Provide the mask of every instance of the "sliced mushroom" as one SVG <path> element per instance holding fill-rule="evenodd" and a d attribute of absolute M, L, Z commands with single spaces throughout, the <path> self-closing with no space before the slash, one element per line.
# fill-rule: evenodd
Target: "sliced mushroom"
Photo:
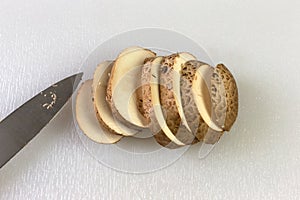
<path fill-rule="evenodd" d="M 211 124 L 211 101 L 209 91 L 204 79 L 200 76 L 197 75 L 197 71 L 201 68 L 207 69 L 207 64 L 199 61 L 189 61 L 184 64 L 182 68 L 181 75 L 180 88 L 183 95 L 181 96 L 182 100 L 182 104 L 185 115 L 190 128 L 192 132 L 199 140 L 209 144 L 213 144 L 217 142 L 223 133 L 223 131 L 215 130 L 209 127 L 202 117 L 203 115 L 207 117 L 206 119 L 209 120 L 208 124 Z M 200 96 L 196 96 L 193 90 L 193 86 L 200 88 L 202 92 Z M 202 109 L 198 109 L 200 103 L 203 104 L 201 108 Z M 209 73 L 207 77 L 210 77 Z M 203 114 L 204 110 L 206 114 Z M 202 116 L 201 112 L 202 110 Z"/>
<path fill-rule="evenodd" d="M 190 64 L 197 66 L 197 70 L 195 72 L 192 85 L 192 92 L 194 100 L 196 104 L 197 108 L 201 115 L 203 119 L 210 128 L 217 131 L 222 131 L 222 128 L 218 126 L 212 118 L 212 111 L 213 111 L 210 91 L 211 85 L 211 79 L 214 69 L 214 68 L 206 64 L 203 65 L 203 63 L 198 61 L 191 61 Z"/>
<path fill-rule="evenodd" d="M 153 57 L 155 58 L 150 58 L 145 60 L 142 68 L 141 81 L 141 89 L 139 93 L 139 97 L 141 104 L 141 109 L 140 109 L 143 116 L 146 120 L 149 125 L 150 123 L 150 111 L 152 108 L 151 87 L 150 89 L 151 75 L 151 67 L 153 60 L 155 60 L 156 58 L 155 64 L 159 59 L 160 61 L 161 57 Z"/>
<path fill-rule="evenodd" d="M 143 130 L 151 130 L 156 141 L 162 146 L 173 149 L 192 144 L 202 141 L 207 144 L 215 144 L 225 131 L 229 131 L 236 120 L 238 113 L 238 91 L 236 83 L 231 73 L 222 63 L 214 68 L 205 63 L 196 60 L 194 56 L 186 52 L 174 54 L 166 57 L 157 57 L 153 51 L 139 47 L 131 47 L 122 51 L 115 61 L 107 61 L 100 64 L 95 71 L 93 81 L 89 80 L 80 86 L 76 101 L 76 117 L 79 126 L 85 134 L 95 142 L 109 144 L 117 142 L 124 136 L 131 136 Z"/>
<path fill-rule="evenodd" d="M 139 110 L 145 119 L 148 125 L 149 123 L 150 125 L 150 118 L 149 113 L 150 115 L 150 109 L 152 108 L 151 95 L 150 80 L 151 82 L 151 67 L 152 61 L 157 57 L 151 57 L 153 58 L 149 58 L 145 59 L 144 64 L 142 68 L 141 77 L 141 86 L 138 90 L 138 94 L 137 92 L 139 103 L 140 103 L 139 108 Z"/>
<path fill-rule="evenodd" d="M 85 135 L 97 143 L 110 144 L 118 142 L 123 136 L 115 134 L 116 132 L 104 123 L 101 126 L 97 119 L 96 112 L 95 113 L 92 97 L 92 80 L 88 80 L 82 84 L 78 92 L 76 100 L 76 118 L 79 126 Z"/>
<path fill-rule="evenodd" d="M 184 66 L 184 71 L 188 71 L 188 69 L 193 69 L 190 73 L 186 79 L 190 79 L 192 83 L 192 94 L 193 100 L 197 107 L 198 112 L 209 127 L 204 137 L 204 142 L 208 143 L 213 144 L 219 140 L 222 135 L 224 131 L 228 131 L 236 120 L 238 112 L 238 92 L 235 80 L 229 70 L 222 64 L 216 65 L 218 66 L 214 68 L 206 64 L 199 61 L 188 61 Z M 187 112 L 188 108 L 183 108 Z M 203 136 L 203 132 L 201 132 L 201 138 Z M 196 136 L 199 138 L 200 136 Z"/>
<path fill-rule="evenodd" d="M 237 117 L 238 113 L 238 91 L 235 79 L 228 69 L 222 64 L 218 64 L 214 70 L 211 79 L 211 95 L 213 111 L 214 117 L 216 120 L 217 125 L 226 131 L 230 130 Z"/>
<path fill-rule="evenodd" d="M 99 64 L 94 73 L 93 84 L 93 92 L 94 104 L 95 110 L 97 114 L 97 117 L 102 126 L 107 127 L 114 133 L 126 136 L 131 136 L 137 133 L 138 131 L 127 127 L 116 119 L 112 114 L 112 112 L 106 100 L 106 94 L 107 84 L 109 79 L 109 75 L 111 71 L 113 65 L 113 61 L 106 61 L 100 64 Z"/>
<path fill-rule="evenodd" d="M 150 125 L 149 127 L 153 133 L 154 137 L 159 144 L 166 147 L 171 148 L 176 148 L 184 146 L 185 144 L 179 140 L 177 138 L 170 129 L 166 122 L 161 105 L 159 95 L 160 95 L 159 90 L 160 85 L 159 84 L 160 71 L 161 63 L 164 57 L 157 57 L 150 63 L 144 66 L 146 68 L 151 68 L 144 70 L 150 72 L 150 81 L 147 79 L 150 86 L 149 90 L 145 91 L 144 95 L 144 99 L 148 98 L 152 99 L 145 109 L 149 110 Z"/>
<path fill-rule="evenodd" d="M 118 119 L 124 123 L 131 128 L 140 129 L 148 127 L 147 121 L 139 111 L 138 107 L 137 91 L 136 91 L 139 86 L 139 77 L 141 77 L 141 69 L 146 58 L 153 57 L 155 56 L 155 53 L 147 49 L 139 47 L 131 47 L 122 51 L 122 52 L 115 61 L 111 73 L 107 90 L 107 100 L 111 108 L 113 115 Z"/>
<path fill-rule="evenodd" d="M 165 57 L 162 62 L 160 73 L 160 102 L 162 106 L 165 119 L 168 126 L 176 137 L 180 141 L 185 144 L 193 144 L 198 142 L 198 139 L 192 134 L 183 111 L 181 96 L 180 91 L 180 73 L 182 65 L 187 61 L 196 59 L 194 56 L 188 53 L 178 53 Z"/>

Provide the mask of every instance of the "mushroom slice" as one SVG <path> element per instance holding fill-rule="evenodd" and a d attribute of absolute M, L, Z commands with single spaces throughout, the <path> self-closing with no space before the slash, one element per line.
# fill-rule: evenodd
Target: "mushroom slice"
<path fill-rule="evenodd" d="M 194 77 L 190 80 L 192 83 L 192 94 L 193 99 L 202 118 L 209 127 L 208 131 L 205 135 L 203 139 L 205 143 L 213 144 L 219 140 L 222 135 L 224 131 L 229 131 L 236 119 L 238 114 L 238 91 L 236 83 L 231 73 L 223 64 L 219 64 L 214 68 L 206 64 L 199 61 L 189 61 L 183 66 L 189 68 L 194 68 L 194 69 L 190 77 Z"/>
<path fill-rule="evenodd" d="M 214 70 L 211 79 L 211 94 L 213 113 L 216 120 L 217 125 L 221 127 L 224 131 L 229 131 L 236 120 L 238 113 L 238 91 L 235 79 L 231 73 L 226 67 L 226 66 L 222 64 L 218 64 Z"/>
<path fill-rule="evenodd" d="M 112 69 L 108 85 L 107 92 L 107 100 L 111 108 L 113 115 L 122 122 L 125 123 L 128 127 L 137 129 L 139 130 L 148 126 L 147 121 L 139 111 L 138 107 L 137 98 L 137 89 L 139 88 L 140 80 L 142 67 L 146 58 L 153 57 L 155 56 L 155 53 L 147 49 L 139 47 L 131 47 L 122 51 L 121 53 L 115 61 Z"/>
<path fill-rule="evenodd" d="M 159 94 L 160 96 L 159 90 L 159 86 L 160 88 L 159 82 L 161 63 L 163 61 L 163 57 L 157 57 L 152 61 L 143 67 L 151 69 L 144 69 L 145 71 L 150 72 L 150 76 L 141 82 L 147 80 L 149 86 L 149 90 L 143 92 L 144 99 L 151 99 L 150 103 L 147 105 L 146 110 L 149 110 L 149 117 L 151 121 L 149 126 L 154 135 L 154 137 L 159 144 L 166 147 L 171 148 L 176 148 L 186 145 L 178 139 L 173 133 L 169 126 L 168 126 L 164 116 L 160 101 Z"/>
<path fill-rule="evenodd" d="M 155 57 L 153 58 L 145 59 L 144 64 L 142 68 L 141 81 L 141 87 L 138 94 L 141 103 L 140 107 L 140 111 L 145 119 L 149 125 L 151 120 L 150 118 L 150 114 L 152 107 L 151 89 L 150 85 L 151 79 L 151 68 L 153 60 L 157 60 L 153 63 L 156 63 L 156 65 L 160 64 L 162 57 Z"/>
<path fill-rule="evenodd" d="M 94 73 L 93 86 L 93 93 L 94 105 L 98 120 L 101 125 L 108 128 L 115 133 L 118 134 L 125 136 L 131 136 L 137 133 L 138 131 L 127 127 L 116 119 L 112 114 L 112 112 L 106 100 L 106 94 L 107 84 L 109 79 L 109 75 L 111 71 L 113 65 L 113 61 L 106 61 L 100 64 L 99 64 Z"/>
<path fill-rule="evenodd" d="M 190 64 L 194 65 L 198 68 L 197 69 L 194 74 L 192 86 L 192 92 L 194 101 L 201 116 L 206 123 L 209 127 L 216 131 L 223 131 L 223 129 L 213 120 L 213 116 L 212 111 L 213 111 L 211 97 L 210 91 L 211 85 L 211 79 L 214 69 L 214 68 L 208 65 L 198 61 L 191 61 Z"/>
<path fill-rule="evenodd" d="M 163 111 L 166 123 L 178 140 L 185 144 L 193 144 L 199 142 L 192 133 L 190 128 L 187 122 L 185 115 L 183 111 L 181 95 L 180 90 L 180 74 L 182 66 L 186 61 L 197 59 L 193 55 L 183 52 L 185 53 L 179 53 L 168 56 L 163 59 L 160 71 L 160 101 Z"/>
<path fill-rule="evenodd" d="M 123 136 L 115 134 L 115 131 L 105 124 L 100 125 L 97 119 L 97 117 L 94 108 L 92 97 L 92 80 L 88 80 L 82 84 L 78 92 L 76 100 L 76 118 L 79 126 L 85 135 L 97 143 L 110 144 L 118 142 Z"/>
<path fill-rule="evenodd" d="M 217 142 L 223 133 L 223 131 L 217 131 L 209 127 L 202 117 L 200 110 L 203 112 L 203 110 L 206 111 L 206 116 L 210 123 L 211 119 L 210 115 L 211 101 L 209 91 L 203 78 L 197 76 L 197 71 L 201 68 L 206 68 L 207 64 L 199 61 L 188 61 L 183 65 L 181 73 L 180 88 L 183 95 L 181 96 L 184 113 L 186 117 L 187 122 L 192 132 L 197 138 L 198 140 L 203 141 L 208 144 L 213 144 Z M 193 85 L 195 87 L 202 88 L 201 91 L 202 92 L 200 97 L 198 96 L 195 97 L 193 89 Z M 202 101 L 202 110 L 198 108 L 197 104 L 198 104 Z"/>

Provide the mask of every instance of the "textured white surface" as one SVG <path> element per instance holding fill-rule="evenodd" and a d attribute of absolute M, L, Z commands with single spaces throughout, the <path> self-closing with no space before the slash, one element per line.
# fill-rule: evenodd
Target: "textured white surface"
<path fill-rule="evenodd" d="M 188 4 L 177 1 L 171 4 L 167 1 L 105 1 L 83 0 L 70 1 L 36 0 L 1 0 L 0 5 L 0 118 L 3 118 L 29 98 L 52 83 L 77 71 L 84 59 L 96 46 L 116 33 L 139 27 L 152 26 L 167 28 L 178 31 L 192 38 L 205 48 L 215 62 L 222 61 L 228 65 L 237 79 L 240 93 L 240 113 L 238 121 L 230 133 L 225 136 L 206 160 L 197 160 L 198 146 L 193 147 L 171 166 L 157 172 L 143 175 L 135 175 L 116 172 L 101 165 L 91 158 L 82 146 L 76 133 L 72 131 L 71 107 L 70 103 L 49 126 L 17 156 L 0 171 L 0 199 L 142 199 L 183 199 L 300 199 L 300 193 L 300 92 L 300 56 L 299 1 L 236 1 L 193 1 Z"/>

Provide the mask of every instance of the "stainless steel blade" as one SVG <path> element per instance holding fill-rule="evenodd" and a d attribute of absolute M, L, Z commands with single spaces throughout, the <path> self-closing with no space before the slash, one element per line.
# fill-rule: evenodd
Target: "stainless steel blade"
<path fill-rule="evenodd" d="M 40 132 L 42 128 L 48 124 L 49 122 L 63 106 L 72 95 L 74 91 L 78 85 L 81 79 L 83 74 L 79 73 L 60 81 L 41 92 L 21 106 L 8 116 L 4 120 L 0 122 L 0 168 L 5 164 L 16 154 L 33 138 Z"/>

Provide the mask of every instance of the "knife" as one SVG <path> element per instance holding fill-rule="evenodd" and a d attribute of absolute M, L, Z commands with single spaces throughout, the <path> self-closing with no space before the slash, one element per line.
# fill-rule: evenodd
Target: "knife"
<path fill-rule="evenodd" d="M 29 142 L 45 127 L 56 114 L 65 104 L 72 95 L 81 80 L 83 73 L 78 73 L 56 83 L 52 85 L 43 91 L 39 93 L 34 97 L 21 106 L 13 112 L 0 122 L 0 168 L 2 167 L 13 157 Z"/>

